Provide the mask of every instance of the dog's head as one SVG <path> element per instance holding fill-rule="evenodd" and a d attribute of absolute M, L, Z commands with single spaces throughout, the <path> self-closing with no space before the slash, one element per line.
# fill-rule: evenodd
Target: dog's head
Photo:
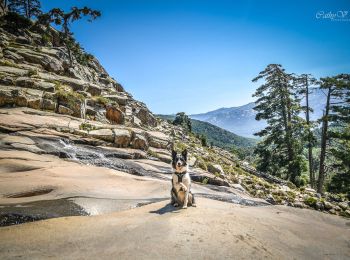
<path fill-rule="evenodd" d="M 173 170 L 174 168 L 176 172 L 185 172 L 187 169 L 187 151 L 186 149 L 180 153 L 175 152 L 177 151 L 172 150 L 172 164 Z"/>

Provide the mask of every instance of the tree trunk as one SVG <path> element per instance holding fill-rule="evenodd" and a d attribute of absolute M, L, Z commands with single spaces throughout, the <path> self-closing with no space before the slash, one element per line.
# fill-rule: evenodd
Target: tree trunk
<path fill-rule="evenodd" d="M 30 0 L 26 0 L 25 4 L 26 2 L 25 14 L 28 19 L 30 19 Z"/>
<path fill-rule="evenodd" d="M 308 128 L 308 155 L 309 167 L 309 171 L 310 183 L 312 188 L 315 188 L 315 177 L 313 169 L 313 165 L 312 146 L 312 133 L 310 127 L 309 107 L 309 91 L 308 78 L 309 77 L 305 76 L 305 80 L 306 94 L 306 120 Z"/>
<path fill-rule="evenodd" d="M 325 160 L 327 144 L 328 126 L 328 119 L 330 104 L 331 90 L 332 92 L 331 85 L 328 89 L 326 105 L 325 113 L 322 120 L 323 122 L 322 128 L 321 145 L 320 163 L 319 172 L 318 183 L 317 188 L 317 192 L 322 194 L 323 193 L 323 189 L 325 176 Z"/>

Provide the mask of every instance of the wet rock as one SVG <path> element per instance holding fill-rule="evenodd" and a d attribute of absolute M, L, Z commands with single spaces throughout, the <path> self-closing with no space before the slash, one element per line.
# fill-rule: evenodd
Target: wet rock
<path fill-rule="evenodd" d="M 124 122 L 124 113 L 118 108 L 114 106 L 107 106 L 106 111 L 106 117 L 111 123 L 116 124 L 123 124 Z"/>
<path fill-rule="evenodd" d="M 114 142 L 117 146 L 118 147 L 128 147 L 130 143 L 131 139 L 131 135 L 132 136 L 130 131 L 126 129 L 113 129 L 114 138 Z"/>

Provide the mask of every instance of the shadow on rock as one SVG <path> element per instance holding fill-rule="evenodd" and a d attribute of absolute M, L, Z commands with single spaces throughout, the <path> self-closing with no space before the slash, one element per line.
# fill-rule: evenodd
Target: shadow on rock
<path fill-rule="evenodd" d="M 163 207 L 159 209 L 154 211 L 150 211 L 149 213 L 157 214 L 162 215 L 168 213 L 174 212 L 175 213 L 179 213 L 181 208 L 179 207 L 175 207 L 169 203 L 170 204 L 168 204 Z"/>

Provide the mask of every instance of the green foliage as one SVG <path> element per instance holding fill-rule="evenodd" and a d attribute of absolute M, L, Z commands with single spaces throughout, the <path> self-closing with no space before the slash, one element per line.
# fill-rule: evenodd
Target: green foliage
<path fill-rule="evenodd" d="M 95 102 L 104 106 L 105 106 L 111 103 L 111 101 L 109 99 L 102 96 L 95 96 L 92 98 L 96 101 Z"/>
<path fill-rule="evenodd" d="M 60 102 L 57 103 L 66 103 L 68 106 L 73 108 L 76 107 L 77 103 L 81 104 L 81 102 L 85 99 L 83 95 L 80 94 L 73 91 L 71 87 L 65 85 L 59 84 L 61 83 L 56 83 L 56 91 L 55 95 L 56 97 Z"/>
<path fill-rule="evenodd" d="M 173 122 L 171 122 L 175 125 L 179 125 L 183 127 L 187 132 L 191 132 L 192 131 L 192 127 L 191 122 L 188 116 L 183 112 L 178 112 L 180 113 L 177 113 Z"/>
<path fill-rule="evenodd" d="M 304 203 L 309 206 L 311 207 L 315 207 L 317 202 L 318 202 L 317 198 L 313 197 L 309 196 L 311 197 L 306 197 L 308 198 L 304 199 Z"/>
<path fill-rule="evenodd" d="M 291 180 L 295 184 L 299 181 L 299 177 L 303 171 L 304 164 L 302 155 L 304 134 L 304 121 L 299 115 L 301 111 L 300 101 L 297 97 L 293 77 L 285 72 L 281 65 L 277 64 L 271 64 L 254 79 L 253 83 L 263 78 L 264 82 L 256 91 L 253 96 L 258 98 L 254 110 L 257 110 L 256 120 L 266 120 L 268 125 L 266 128 L 255 134 L 256 135 L 264 138 L 258 145 L 255 152 L 258 157 L 257 164 L 257 169 L 261 171 L 268 172 L 279 177 Z"/>
<path fill-rule="evenodd" d="M 90 22 L 101 16 L 100 12 L 96 10 L 93 10 L 87 7 L 79 8 L 73 6 L 69 12 L 65 12 L 59 8 L 55 8 L 51 9 L 48 13 L 41 14 L 38 18 L 38 23 L 43 25 L 47 27 L 52 23 L 56 25 L 61 27 L 61 32 L 60 37 L 64 44 L 67 49 L 71 65 L 73 64 L 73 55 L 78 62 L 86 66 L 93 57 L 91 54 L 87 54 L 73 38 L 73 34 L 70 29 L 71 24 L 76 21 L 85 17 L 89 17 L 88 21 Z"/>
<path fill-rule="evenodd" d="M 205 177 L 202 181 L 202 184 L 206 185 L 207 183 L 208 185 L 209 178 Z"/>
<path fill-rule="evenodd" d="M 82 130 L 89 132 L 89 131 L 96 130 L 96 127 L 89 123 L 85 122 L 84 122 L 79 125 L 79 129 Z"/>
<path fill-rule="evenodd" d="M 350 199 L 350 123 L 341 134 L 338 134 L 337 139 L 340 139 L 338 147 L 331 148 L 332 153 L 337 160 L 335 164 L 333 165 L 335 169 L 335 173 L 331 180 L 328 186 L 328 190 L 332 192 L 343 193 L 347 194 Z"/>

